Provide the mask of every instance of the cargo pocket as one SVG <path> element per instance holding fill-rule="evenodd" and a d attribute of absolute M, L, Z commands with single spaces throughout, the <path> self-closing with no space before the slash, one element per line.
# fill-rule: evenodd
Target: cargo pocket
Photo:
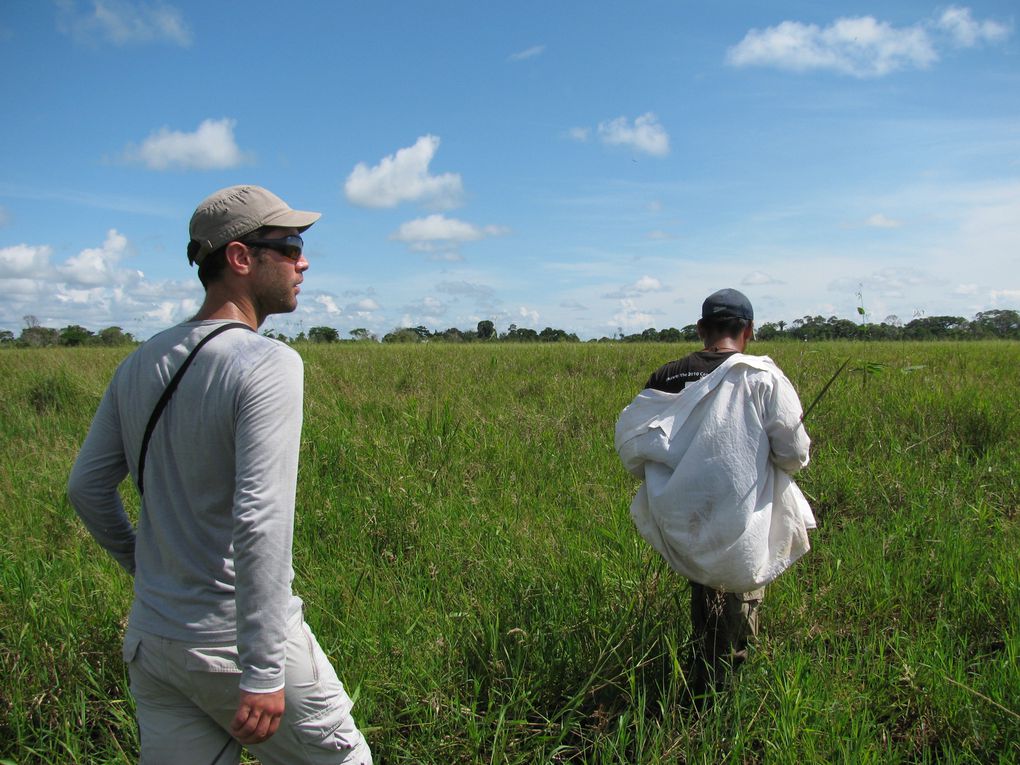
<path fill-rule="evenodd" d="M 316 715 L 295 722 L 295 729 L 303 744 L 312 751 L 327 752 L 342 752 L 352 749 L 361 742 L 361 735 L 350 713 L 353 705 L 348 696 L 342 701 Z"/>
<path fill-rule="evenodd" d="M 129 631 L 125 634 L 122 646 L 122 657 L 125 664 L 130 664 L 136 657 L 141 641 L 141 637 L 133 632 Z"/>
<path fill-rule="evenodd" d="M 228 674 L 241 674 L 238 651 L 235 645 L 228 646 L 200 647 L 187 649 L 185 657 L 185 668 L 189 671 Z"/>

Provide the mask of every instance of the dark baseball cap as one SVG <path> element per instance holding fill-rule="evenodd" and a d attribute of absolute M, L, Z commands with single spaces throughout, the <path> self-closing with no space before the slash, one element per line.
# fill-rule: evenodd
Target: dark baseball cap
<path fill-rule="evenodd" d="M 293 210 L 280 198 L 266 189 L 255 185 L 238 185 L 219 190 L 208 197 L 199 204 L 191 219 L 189 228 L 191 240 L 188 249 L 189 263 L 201 263 L 207 255 L 228 243 L 265 226 L 280 228 L 296 228 L 302 233 L 321 217 L 321 213 Z"/>
<path fill-rule="evenodd" d="M 718 291 L 707 297 L 703 303 L 702 310 L 702 319 L 712 321 L 739 318 L 739 319 L 754 320 L 753 309 L 749 300 L 744 294 L 735 289 L 727 288 Z"/>

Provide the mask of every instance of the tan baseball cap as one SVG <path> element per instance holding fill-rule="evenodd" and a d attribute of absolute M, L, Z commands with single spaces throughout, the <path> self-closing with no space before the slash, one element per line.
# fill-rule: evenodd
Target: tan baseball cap
<path fill-rule="evenodd" d="M 208 197 L 199 204 L 191 219 L 189 228 L 191 240 L 188 247 L 189 263 L 201 264 L 207 255 L 228 243 L 262 227 L 295 228 L 302 232 L 308 228 L 321 217 L 321 213 L 293 210 L 280 198 L 266 189 L 255 185 L 238 185 L 219 190 Z"/>

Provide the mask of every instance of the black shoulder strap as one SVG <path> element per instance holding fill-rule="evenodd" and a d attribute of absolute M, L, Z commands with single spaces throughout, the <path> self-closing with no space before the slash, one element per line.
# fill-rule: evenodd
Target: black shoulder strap
<path fill-rule="evenodd" d="M 143 485 L 145 461 L 149 442 L 159 419 L 178 386 L 180 381 L 196 355 L 205 344 L 224 331 L 234 328 L 241 328 L 252 331 L 250 326 L 237 322 L 232 322 L 215 328 L 198 342 L 172 378 L 158 401 L 151 414 L 145 430 L 139 456 L 137 472 L 137 480 L 138 490 L 140 495 L 144 494 Z"/>

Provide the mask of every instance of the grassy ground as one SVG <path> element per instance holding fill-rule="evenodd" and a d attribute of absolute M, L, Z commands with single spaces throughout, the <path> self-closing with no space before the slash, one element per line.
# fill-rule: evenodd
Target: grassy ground
<path fill-rule="evenodd" d="M 848 355 L 854 360 L 810 418 L 814 462 L 799 478 L 819 517 L 811 553 L 769 588 L 763 607 L 763 638 L 734 686 L 700 715 L 679 706 L 688 628 L 687 587 L 636 535 L 626 511 L 637 483 L 622 471 L 611 444 L 615 420 L 654 367 L 692 348 L 660 345 L 452 346 L 306 346 L 305 417 L 295 547 L 296 588 L 307 604 L 307 617 L 353 695 L 378 763 L 941 762 L 1005 763 L 1020 760 L 1020 397 L 1016 383 L 1020 345 L 1002 342 L 954 344 L 757 344 L 752 351 L 774 356 L 807 402 Z M 0 351 L 0 724 L 0 758 L 19 763 L 128 763 L 138 747 L 118 644 L 131 597 L 130 582 L 87 536 L 64 497 L 66 474 L 121 350 Z"/>

